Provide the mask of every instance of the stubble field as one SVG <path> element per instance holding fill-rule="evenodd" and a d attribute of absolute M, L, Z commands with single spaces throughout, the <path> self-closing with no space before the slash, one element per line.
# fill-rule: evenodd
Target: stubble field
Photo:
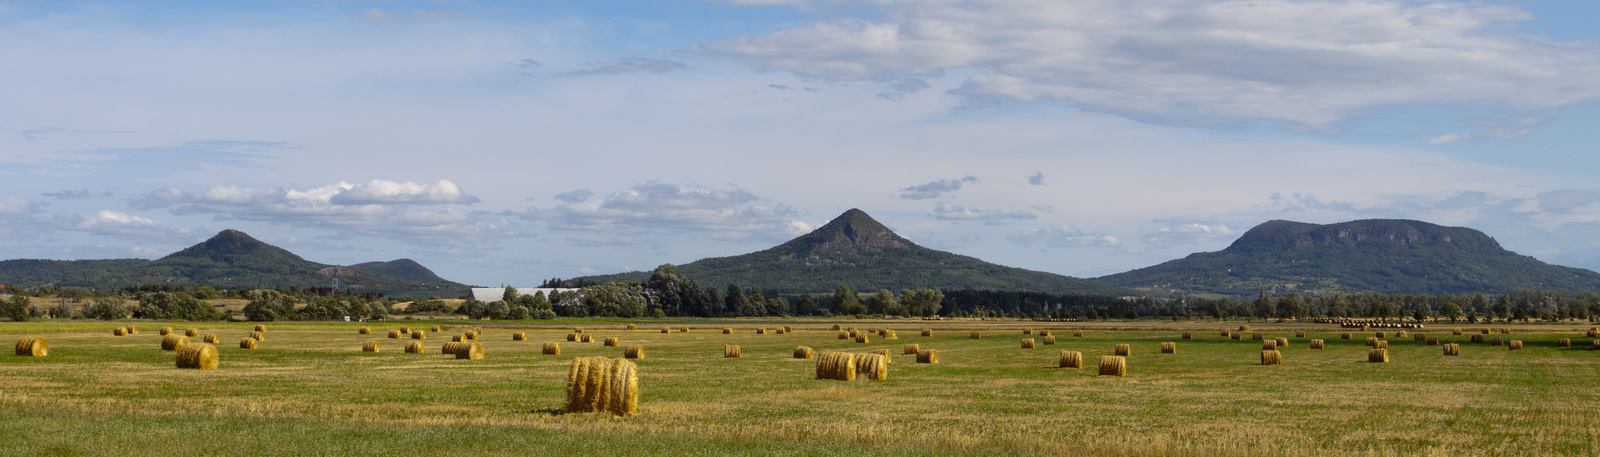
<path fill-rule="evenodd" d="M 1289 338 L 1282 366 L 1259 366 L 1261 342 L 1218 335 L 1238 323 L 1074 323 L 773 320 L 757 321 L 640 323 L 630 332 L 619 321 L 483 325 L 484 360 L 458 360 L 438 350 L 466 325 L 427 335 L 425 355 L 402 352 L 409 339 L 386 339 L 387 331 L 405 325 L 424 330 L 432 323 L 372 323 L 373 335 L 357 334 L 358 324 L 272 323 L 256 351 L 237 348 L 254 324 L 49 321 L 0 324 L 7 343 L 25 336 L 44 336 L 51 346 L 48 358 L 0 355 L 0 433 L 10 438 L 0 452 L 7 455 L 602 455 L 1124 455 L 1128 456 L 1361 455 L 1594 455 L 1600 444 L 1600 356 L 1579 326 L 1514 326 L 1512 335 L 1489 334 L 1526 343 L 1521 351 L 1467 341 L 1478 325 L 1455 337 L 1447 327 L 1425 329 L 1426 334 L 1462 344 L 1462 356 L 1444 357 L 1440 348 L 1389 333 L 1391 363 L 1368 363 L 1364 332 L 1344 341 L 1332 325 L 1251 323 L 1268 338 Z M 574 356 L 622 357 L 623 347 L 602 347 L 605 336 L 647 348 L 639 364 L 640 413 L 633 417 L 562 413 L 566 375 Z M 889 349 L 893 354 L 888 381 L 830 381 L 815 379 L 815 361 L 791 358 L 801 344 L 821 351 Z M 218 370 L 177 370 L 173 352 L 160 350 L 160 325 L 221 335 Z M 1096 362 L 1121 342 L 1132 346 L 1126 378 L 1097 376 Z M 834 323 L 858 329 L 892 327 L 899 339 L 857 343 L 837 338 Z M 939 350 L 940 364 L 918 364 L 901 350 L 906 343 Z M 1085 369 L 1057 369 L 1060 350 L 1082 351 Z M 593 344 L 565 341 L 574 325 L 595 336 Z M 724 343 L 742 346 L 742 358 L 722 358 Z M 112 336 L 113 327 L 138 324 L 138 335 Z M 757 335 L 754 329 L 794 326 L 794 333 Z M 543 342 L 560 342 L 561 356 L 541 355 Z M 1159 354 L 1160 342 L 1177 342 L 1177 354 Z M 381 353 L 361 352 L 364 341 L 378 341 Z M 1327 341 L 1324 351 L 1307 348 L 1312 337 Z M 1043 345 L 1042 330 L 1051 330 L 1058 344 Z M 1020 349 L 1021 338 L 1035 338 L 1037 349 Z M 1556 347 L 1557 338 L 1572 338 L 1573 348 Z M 528 341 L 511 341 L 516 331 L 528 332 Z"/>

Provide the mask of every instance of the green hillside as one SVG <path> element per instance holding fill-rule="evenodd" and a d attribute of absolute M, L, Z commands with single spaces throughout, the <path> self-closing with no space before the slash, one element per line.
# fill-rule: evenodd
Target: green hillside
<path fill-rule="evenodd" d="M 784 292 L 808 292 L 831 291 L 837 284 L 848 283 L 863 291 L 882 289 L 898 290 L 923 287 L 955 289 L 967 288 L 1012 291 L 1031 291 L 1061 294 L 1120 295 L 1130 293 L 1126 289 L 1071 277 L 992 264 L 975 258 L 924 248 L 896 234 L 860 210 L 853 208 L 817 230 L 770 249 L 737 256 L 709 258 L 678 266 L 677 271 L 696 280 L 700 285 L 720 287 L 729 283 Z M 627 273 L 581 278 L 596 281 L 627 280 L 642 281 L 648 278 L 648 272 Z"/>
<path fill-rule="evenodd" d="M 419 282 L 448 282 L 444 279 L 436 275 L 433 271 L 410 259 L 398 259 L 393 261 L 383 262 L 369 262 L 351 265 L 351 267 L 367 271 L 379 275 Z"/>
<path fill-rule="evenodd" d="M 1498 294 L 1520 289 L 1569 290 L 1600 290 L 1600 272 L 1553 265 L 1506 250 L 1484 233 L 1469 228 L 1441 226 L 1419 221 L 1374 219 L 1323 225 L 1277 220 L 1257 225 L 1223 251 L 1201 253 L 1149 267 L 1103 277 L 1095 280 L 1157 294 L 1215 294 L 1254 298 L 1262 290 L 1279 293 L 1297 292 L 1316 295 L 1365 291 L 1418 294 L 1481 292 Z"/>
<path fill-rule="evenodd" d="M 340 286 L 358 292 L 370 291 L 392 296 L 457 296 L 467 293 L 467 286 L 444 280 L 425 281 L 381 275 L 359 268 L 328 265 L 308 261 L 288 251 L 257 240 L 240 231 L 224 230 L 209 240 L 154 261 L 139 259 L 91 260 L 68 261 L 23 259 L 0 261 L 0 284 L 9 284 L 27 288 L 45 286 L 112 289 L 141 284 L 204 285 L 222 288 L 258 287 L 330 287 L 334 275 L 339 278 Z M 431 271 L 415 265 L 434 278 Z"/>

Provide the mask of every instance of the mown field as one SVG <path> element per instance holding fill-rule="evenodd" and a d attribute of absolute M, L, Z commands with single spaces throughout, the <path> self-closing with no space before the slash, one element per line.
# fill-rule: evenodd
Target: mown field
<path fill-rule="evenodd" d="M 271 323 L 259 350 L 237 348 L 252 323 L 165 324 L 220 335 L 221 368 L 203 371 L 175 369 L 173 352 L 161 350 L 157 323 L 57 321 L 0 324 L 8 343 L 26 335 L 48 338 L 48 358 L 0 355 L 0 455 L 524 455 L 1080 455 L 1141 456 L 1348 455 L 1595 455 L 1600 445 L 1600 357 L 1580 326 L 1514 326 L 1507 338 L 1525 341 L 1521 351 L 1470 342 L 1439 327 L 1426 332 L 1464 345 L 1461 357 L 1442 357 L 1440 347 L 1390 335 L 1391 364 L 1366 363 L 1365 332 L 1343 341 L 1333 326 L 1305 324 L 1251 324 L 1270 338 L 1289 337 L 1284 366 L 1261 366 L 1259 341 L 1235 341 L 1218 335 L 1238 323 L 1067 323 L 772 320 L 759 321 L 639 323 L 638 331 L 624 331 L 624 323 L 591 321 L 527 324 L 483 324 L 484 360 L 457 360 L 438 351 L 463 325 L 427 337 L 428 354 L 405 354 L 403 341 L 384 337 L 401 323 L 371 324 L 374 335 L 358 335 L 359 324 Z M 565 380 L 573 356 L 621 356 L 623 348 L 601 346 L 607 336 L 646 346 L 646 358 L 639 361 L 640 415 L 622 418 L 601 414 L 562 414 Z M 814 380 L 815 361 L 791 358 L 797 345 L 856 352 L 887 348 L 894 353 L 888 381 Z M 1094 363 L 1120 342 L 1133 345 L 1126 378 L 1097 377 Z M 832 325 L 895 328 L 899 338 L 860 344 L 837 339 Z M 1022 328 L 1053 331 L 1058 343 L 1021 350 Z M 917 364 L 900 350 L 909 343 L 939 350 L 940 364 Z M 1082 351 L 1088 364 L 1084 369 L 1057 369 L 1059 350 Z M 596 336 L 595 343 L 569 343 L 564 336 L 577 324 Z M 795 326 L 793 334 L 756 335 L 755 327 Z M 723 344 L 741 344 L 743 358 L 723 359 Z M 542 342 L 560 342 L 561 356 L 540 355 Z M 139 325 L 138 335 L 112 336 L 114 326 Z M 692 332 L 658 333 L 663 325 L 692 326 Z M 1178 354 L 1159 354 L 1163 341 L 1178 342 Z M 379 341 L 380 353 L 361 353 L 363 341 Z M 1310 338 L 1326 339 L 1326 350 L 1308 349 Z M 529 332 L 528 341 L 511 341 L 513 331 Z M 1572 338 L 1574 348 L 1556 347 L 1562 337 Z M 927 326 L 935 329 L 934 337 L 917 336 Z"/>

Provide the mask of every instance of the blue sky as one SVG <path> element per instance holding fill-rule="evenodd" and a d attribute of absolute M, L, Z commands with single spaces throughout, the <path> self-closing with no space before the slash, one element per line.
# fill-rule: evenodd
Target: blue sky
<path fill-rule="evenodd" d="M 919 244 L 1025 268 L 1092 278 L 1224 247 L 1252 226 L 1274 218 L 1323 223 L 1369 218 L 1406 218 L 1483 230 L 1511 250 L 1563 265 L 1600 270 L 1600 42 L 1596 40 L 1600 3 L 1573 1 L 1429 2 L 1407 1 L 696 0 L 692 1 L 484 1 L 64 2 L 0 1 L 0 258 L 158 258 L 230 227 L 320 262 L 339 264 L 412 257 L 450 279 L 482 285 L 533 284 L 544 278 L 623 271 L 759 250 L 806 232 L 849 208 L 860 208 Z"/>

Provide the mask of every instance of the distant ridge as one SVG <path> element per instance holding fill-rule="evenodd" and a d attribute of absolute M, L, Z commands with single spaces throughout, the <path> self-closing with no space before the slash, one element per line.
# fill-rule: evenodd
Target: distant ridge
<path fill-rule="evenodd" d="M 1469 228 L 1444 226 L 1413 220 L 1373 219 L 1323 225 L 1277 220 L 1255 226 L 1223 251 L 1200 253 L 1148 267 L 1095 279 L 1100 281 L 1157 294 L 1215 294 L 1252 298 L 1263 290 L 1279 293 L 1297 292 L 1311 294 L 1364 291 L 1421 294 L 1481 292 L 1499 294 L 1521 289 L 1600 291 L 1600 274 L 1590 270 L 1553 265 L 1506 250 L 1486 234 Z"/>
<path fill-rule="evenodd" d="M 1122 295 L 1132 293 L 1127 289 L 1072 277 L 993 264 L 974 258 L 922 247 L 900 236 L 859 209 L 850 209 L 816 230 L 769 249 L 737 256 L 704 259 L 678 266 L 677 271 L 696 280 L 701 285 L 721 288 L 729 284 L 788 292 L 829 292 L 839 284 L 849 284 L 862 291 L 884 289 L 897 290 L 926 287 L 940 289 L 981 289 L 1011 291 L 1029 291 L 1064 294 Z M 640 281 L 648 279 L 648 272 L 632 272 L 580 278 L 595 281 L 629 280 Z"/>
<path fill-rule="evenodd" d="M 428 296 L 454 297 L 467 294 L 468 286 L 440 278 L 421 265 L 407 259 L 385 262 L 372 262 L 381 269 L 405 274 L 410 277 L 398 277 L 373 272 L 357 266 L 335 266 L 308 261 L 289 251 L 260 241 L 240 231 L 230 229 L 220 232 L 212 238 L 154 261 L 133 259 L 60 261 L 23 259 L 0 261 L 0 283 L 29 287 L 49 286 L 112 289 L 141 284 L 202 285 L 227 288 L 250 287 L 330 287 L 332 277 L 337 276 L 341 287 L 357 292 L 374 292 L 392 296 Z"/>
<path fill-rule="evenodd" d="M 386 262 L 369 262 L 352 265 L 350 266 L 380 275 L 420 282 L 448 282 L 444 279 L 436 275 L 433 271 L 410 259 L 403 258 Z"/>

